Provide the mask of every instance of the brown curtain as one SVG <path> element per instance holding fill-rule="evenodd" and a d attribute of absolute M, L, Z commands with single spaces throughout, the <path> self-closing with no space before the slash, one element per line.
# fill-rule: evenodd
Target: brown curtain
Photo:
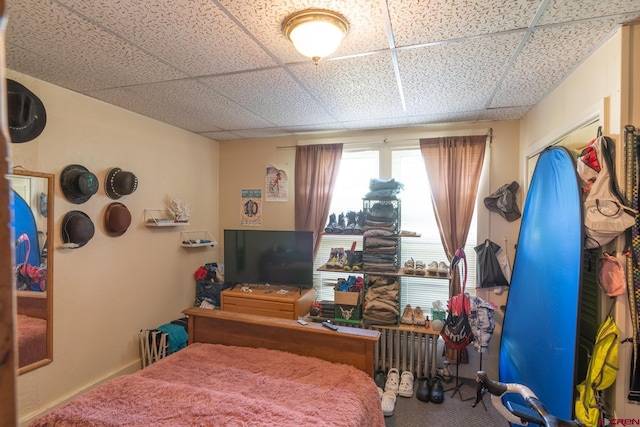
<path fill-rule="evenodd" d="M 420 139 L 420 146 L 430 185 L 435 215 L 441 239 L 447 258 L 451 261 L 457 249 L 464 248 L 468 234 L 475 205 L 480 176 L 484 159 L 487 135 L 473 136 L 445 137 L 425 139 Z M 457 269 L 451 271 L 452 277 L 449 293 L 451 297 L 460 293 L 461 289 L 460 276 Z"/>
<path fill-rule="evenodd" d="M 328 145 L 318 145 L 300 146 L 296 147 L 295 171 L 295 229 L 299 231 L 314 231 L 314 260 L 320 245 L 321 235 L 328 217 L 335 183 L 338 174 L 343 148 L 343 144 L 330 144 Z"/>

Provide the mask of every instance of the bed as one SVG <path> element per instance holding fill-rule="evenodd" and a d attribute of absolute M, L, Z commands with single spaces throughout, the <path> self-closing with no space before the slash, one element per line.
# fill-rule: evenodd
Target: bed
<path fill-rule="evenodd" d="M 160 426 L 277 426 L 282 427 L 307 425 L 320 426 L 385 426 L 379 395 L 372 377 L 373 363 L 373 348 L 379 332 L 342 326 L 336 333 L 316 323 L 302 325 L 292 320 L 225 312 L 219 310 L 189 309 L 184 312 L 189 318 L 189 346 L 133 374 L 120 376 L 101 385 L 33 421 L 30 426 L 75 425 L 92 426 L 115 425 Z"/>
<path fill-rule="evenodd" d="M 17 291 L 16 339 L 18 347 L 18 368 L 24 368 L 35 363 L 41 362 L 48 358 L 48 341 L 47 336 L 49 331 L 47 301 L 47 292 Z"/>
<path fill-rule="evenodd" d="M 18 354 L 19 367 L 21 368 L 40 361 L 47 357 L 47 321 L 43 319 L 20 314 L 17 314 L 17 332 Z"/>

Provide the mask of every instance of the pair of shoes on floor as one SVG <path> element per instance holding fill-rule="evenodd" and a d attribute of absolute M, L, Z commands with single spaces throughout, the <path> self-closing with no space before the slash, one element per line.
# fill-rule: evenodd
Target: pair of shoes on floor
<path fill-rule="evenodd" d="M 438 404 L 443 403 L 444 399 L 444 391 L 441 377 L 436 376 L 432 378 L 426 377 L 420 377 L 418 381 L 418 385 L 416 395 L 418 399 L 424 402 L 432 402 Z"/>
<path fill-rule="evenodd" d="M 414 310 L 408 303 L 403 312 L 401 319 L 402 324 L 425 326 L 425 316 L 423 311 L 420 306 L 416 306 Z"/>
<path fill-rule="evenodd" d="M 398 390 L 398 395 L 402 397 L 409 397 L 407 398 L 413 397 L 414 391 L 414 378 L 413 374 L 409 371 L 403 371 L 400 378 L 400 382 Z"/>
<path fill-rule="evenodd" d="M 449 267 L 446 263 L 441 261 L 442 262 L 433 261 L 427 266 L 426 270 L 429 275 L 436 275 L 445 276 L 449 275 Z"/>

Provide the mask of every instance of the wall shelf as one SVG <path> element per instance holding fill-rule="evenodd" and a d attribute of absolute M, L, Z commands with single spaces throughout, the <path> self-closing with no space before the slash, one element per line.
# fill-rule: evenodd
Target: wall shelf
<path fill-rule="evenodd" d="M 169 227 L 189 225 L 189 222 L 178 222 L 174 220 L 171 216 L 170 211 L 166 209 L 144 209 L 144 215 L 145 225 L 148 227 Z"/>
<path fill-rule="evenodd" d="M 213 237 L 207 230 L 196 230 L 192 231 L 180 231 L 180 246 L 190 248 L 199 247 L 212 247 L 217 245 L 217 241 Z"/>

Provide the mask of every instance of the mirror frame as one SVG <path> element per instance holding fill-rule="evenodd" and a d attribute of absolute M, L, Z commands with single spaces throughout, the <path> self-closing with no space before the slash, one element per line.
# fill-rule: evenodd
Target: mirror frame
<path fill-rule="evenodd" d="M 46 234 L 47 250 L 46 305 L 47 318 L 46 335 L 46 354 L 45 358 L 20 368 L 16 362 L 18 376 L 19 375 L 29 372 L 53 362 L 53 269 L 54 265 L 53 261 L 54 249 L 54 221 L 55 175 L 53 174 L 14 169 L 8 175 L 12 175 L 35 178 L 42 178 L 47 179 L 47 230 Z M 16 294 L 15 305 L 17 314 L 18 300 L 18 292 L 14 287 L 14 293 Z M 14 263 L 15 261 L 15 251 L 14 253 Z M 17 347 L 17 339 L 15 344 Z"/>

